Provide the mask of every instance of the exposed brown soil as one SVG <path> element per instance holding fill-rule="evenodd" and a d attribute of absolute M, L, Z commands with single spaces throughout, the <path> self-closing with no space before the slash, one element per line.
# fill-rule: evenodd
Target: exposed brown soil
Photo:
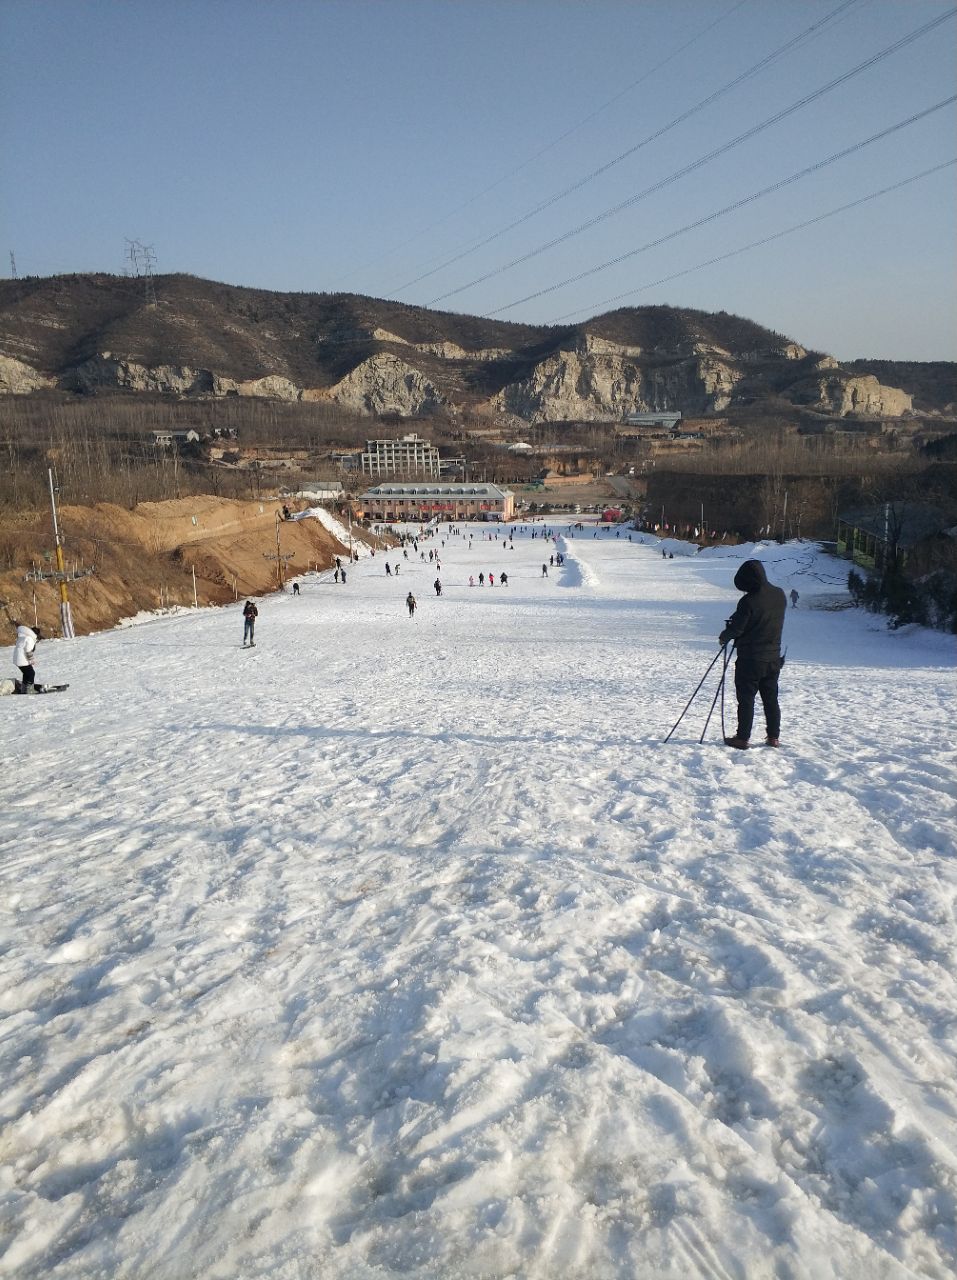
<path fill-rule="evenodd" d="M 201 496 L 160 503 L 142 503 L 132 510 L 109 504 L 63 508 L 60 514 L 67 570 L 95 568 L 95 572 L 67 584 L 77 634 L 104 629 L 140 611 L 193 603 L 193 569 L 196 576 L 196 594 L 199 604 L 223 604 L 243 596 L 261 595 L 277 589 L 276 555 L 278 503 L 274 500 L 247 501 Z M 54 568 L 52 528 L 49 513 L 35 512 L 0 518 L 0 550 L 5 568 L 0 573 L 0 598 L 11 617 L 38 624 L 55 635 L 59 626 L 59 586 L 53 581 L 27 582 L 24 575 L 35 567 L 48 574 Z M 282 553 L 292 555 L 284 570 L 287 578 L 318 568 L 327 568 L 347 550 L 316 520 L 282 521 L 278 529 Z M 368 533 L 355 528 L 354 538 L 379 545 Z"/>

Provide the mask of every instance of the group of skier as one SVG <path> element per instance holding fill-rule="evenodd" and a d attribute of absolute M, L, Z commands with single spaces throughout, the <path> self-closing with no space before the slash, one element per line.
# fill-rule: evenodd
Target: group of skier
<path fill-rule="evenodd" d="M 788 598 L 783 590 L 768 581 L 762 562 L 748 559 L 734 576 L 734 586 L 743 593 L 732 616 L 728 619 L 717 640 L 723 649 L 730 644 L 736 652 L 734 682 L 737 706 L 737 732 L 723 740 L 730 748 L 745 749 L 750 746 L 756 698 L 760 697 L 764 713 L 767 746 L 780 747 L 779 676 L 784 664 L 781 645 Z M 28 694 L 62 687 L 37 685 L 33 662 L 37 644 L 44 638 L 41 630 L 14 620 L 7 614 L 17 631 L 13 659 L 21 678 L 12 682 L 15 693 Z M 255 627 L 259 609 L 250 599 L 243 606 L 243 647 L 255 647 Z M 411 620 L 419 606 L 411 590 L 404 600 Z M 494 572 L 477 574 L 479 586 L 496 584 Z M 334 579 L 346 582 L 346 573 L 340 559 L 336 557 Z M 543 578 L 548 576 L 548 567 L 557 562 L 554 553 L 541 566 Z M 386 575 L 398 574 L 400 565 L 386 563 Z M 436 596 L 442 596 L 442 581 L 437 576 L 433 584 Z M 789 593 L 792 609 L 800 599 L 796 588 Z M 440 572 L 439 555 L 430 550 L 429 558 Z M 500 585 L 508 585 L 508 574 L 499 573 Z M 418 549 L 418 539 L 411 537 L 413 548 Z M 475 586 L 475 578 L 470 576 L 468 585 Z M 564 557 L 558 554 L 557 563 L 562 565 Z M 298 584 L 294 584 L 294 593 L 298 595 Z"/>

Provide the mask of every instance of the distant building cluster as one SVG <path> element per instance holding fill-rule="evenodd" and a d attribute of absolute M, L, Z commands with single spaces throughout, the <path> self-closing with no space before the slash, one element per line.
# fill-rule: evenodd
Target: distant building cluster
<path fill-rule="evenodd" d="M 149 440 L 155 447 L 170 448 L 190 443 L 197 443 L 204 439 L 230 439 L 234 440 L 238 438 L 238 432 L 235 428 L 216 427 L 209 431 L 200 432 L 197 428 L 173 429 L 155 429 L 150 432 Z"/>

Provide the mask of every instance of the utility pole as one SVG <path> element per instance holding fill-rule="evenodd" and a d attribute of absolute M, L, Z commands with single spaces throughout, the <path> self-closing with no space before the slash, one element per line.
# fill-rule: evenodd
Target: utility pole
<path fill-rule="evenodd" d="M 60 531 L 56 502 L 56 488 L 52 468 L 48 468 L 48 473 L 55 548 L 56 569 L 46 571 L 37 567 L 25 574 L 25 581 L 33 583 L 49 580 L 54 580 L 59 584 L 61 633 L 64 638 L 74 638 L 75 634 L 67 588 L 67 582 L 77 580 L 95 573 L 95 565 L 83 570 L 77 568 L 75 562 L 72 568 L 68 571 L 65 564 L 63 549 L 63 542 Z M 36 597 L 34 588 L 34 610 L 36 615 Z M 48 552 L 45 559 L 51 559 Z"/>
<path fill-rule="evenodd" d="M 48 472 L 57 569 L 57 577 L 59 582 L 61 631 L 64 638 L 73 639 L 75 635 L 67 589 L 67 578 L 57 514 L 55 491 L 52 468 L 48 468 Z"/>
<path fill-rule="evenodd" d="M 268 560 L 275 560 L 277 565 L 277 583 L 279 591 L 284 591 L 284 563 L 295 558 L 293 553 L 281 553 L 280 536 L 281 513 L 277 510 L 276 515 L 276 550 L 274 554 L 264 552 L 264 557 Z"/>
<path fill-rule="evenodd" d="M 17 280 L 18 276 L 14 252 L 11 250 L 9 254 L 10 261 L 11 277 L 12 279 Z"/>

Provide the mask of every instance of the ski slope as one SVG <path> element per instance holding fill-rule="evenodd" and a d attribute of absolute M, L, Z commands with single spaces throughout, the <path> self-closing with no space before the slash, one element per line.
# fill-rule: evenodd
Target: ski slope
<path fill-rule="evenodd" d="M 49 1280 L 491 1278 L 613 1280 L 637 1277 L 951 1278 L 957 1265 L 957 968 L 953 638 L 914 628 L 891 633 L 883 620 L 846 607 L 846 567 L 805 542 L 707 551 L 657 540 L 553 525 L 557 543 L 468 524 L 419 544 L 441 555 L 442 599 L 434 596 L 435 565 L 395 552 L 363 558 L 342 586 L 326 574 L 301 579 L 301 594 L 260 599 L 256 649 L 242 650 L 241 606 L 149 618 L 104 634 L 40 645 L 37 678 L 71 685 L 56 698 L 1 698 L 0 920 L 0 1274 Z M 781 751 L 720 746 L 720 703 L 703 746 L 698 740 L 717 683 L 711 678 L 666 747 L 661 743 L 717 651 L 716 635 L 738 599 L 732 573 L 752 553 L 801 603 L 787 614 Z M 506 569 L 509 586 L 468 587 L 469 575 Z M 565 566 L 540 569 L 559 550 Z"/>

